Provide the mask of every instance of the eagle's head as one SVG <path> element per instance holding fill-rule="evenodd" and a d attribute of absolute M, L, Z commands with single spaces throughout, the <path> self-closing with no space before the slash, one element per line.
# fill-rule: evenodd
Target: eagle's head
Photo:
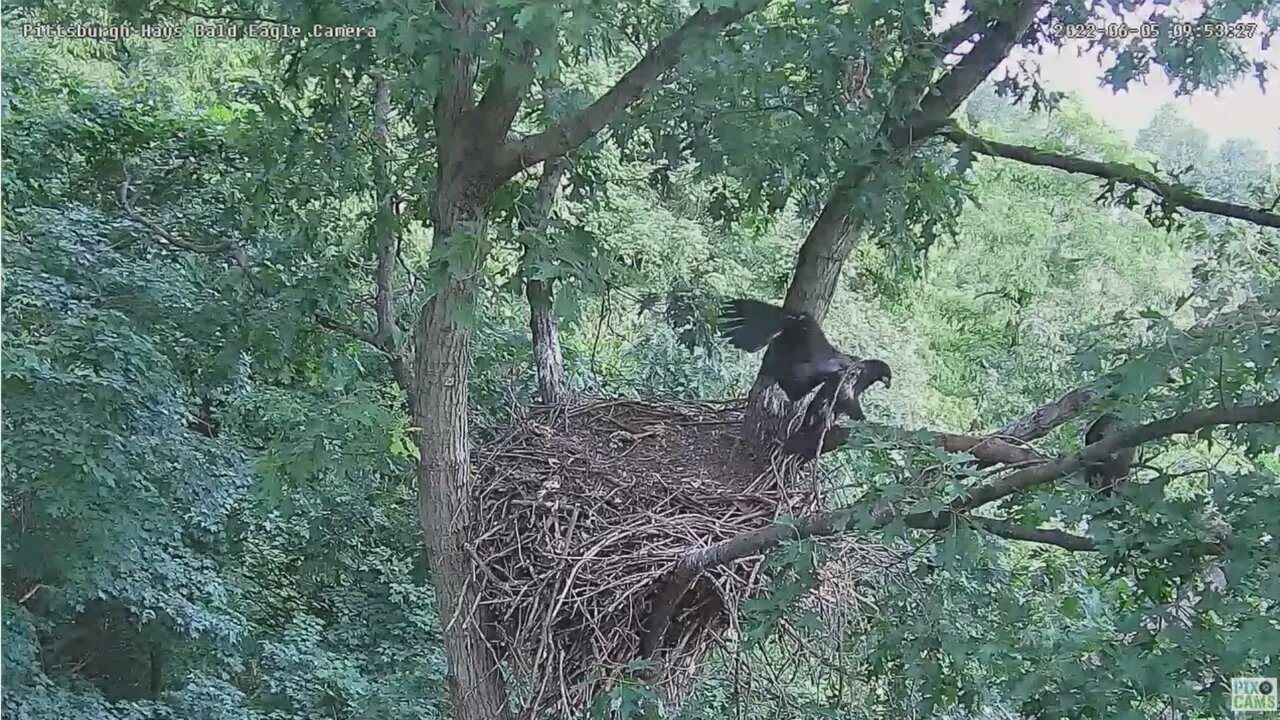
<path fill-rule="evenodd" d="M 862 362 L 862 376 L 859 383 L 864 389 L 877 382 L 881 382 L 887 388 L 891 388 L 892 374 L 890 366 L 884 361 L 877 359 L 867 359 Z"/>

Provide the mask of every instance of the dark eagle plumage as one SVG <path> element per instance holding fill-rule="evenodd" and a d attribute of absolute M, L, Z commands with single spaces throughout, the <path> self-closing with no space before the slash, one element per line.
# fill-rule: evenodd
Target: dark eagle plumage
<path fill-rule="evenodd" d="M 890 387 L 892 378 L 889 366 L 881 360 L 864 360 L 838 350 L 830 344 L 818 323 L 807 312 L 793 312 L 772 304 L 750 299 L 733 299 L 723 305 L 720 316 L 720 332 L 734 347 L 752 353 L 767 346 L 761 370 L 778 385 L 792 402 L 798 402 L 824 382 L 859 362 L 865 365 L 861 377 L 863 390 L 877 380 Z M 853 406 L 846 399 L 845 406 L 852 410 Z"/>
<path fill-rule="evenodd" d="M 848 429 L 833 425 L 842 414 L 856 421 L 864 420 L 865 416 L 860 403 L 861 394 L 875 381 L 889 372 L 887 364 L 880 360 L 872 359 L 857 362 L 846 371 L 827 378 L 810 400 L 799 426 L 791 432 L 784 446 L 784 452 L 810 458 L 835 449 L 848 437 Z"/>
<path fill-rule="evenodd" d="M 859 398 L 875 382 L 891 387 L 892 373 L 888 364 L 878 359 L 864 359 L 842 352 L 830 344 L 818 323 L 808 313 L 789 311 L 782 307 L 751 299 L 734 299 L 725 303 L 721 310 L 720 332 L 735 347 L 752 353 L 767 347 L 762 363 L 762 373 L 779 386 L 791 402 L 799 402 L 816 389 L 797 428 L 789 435 L 783 451 L 814 458 L 819 452 L 828 452 L 841 442 L 848 432 L 829 432 L 837 419 L 843 415 L 859 421 L 866 419 Z"/>
<path fill-rule="evenodd" d="M 1103 495 L 1112 496 L 1120 485 L 1129 475 L 1136 456 L 1136 447 L 1129 447 L 1121 449 L 1099 461 L 1088 464 L 1084 471 L 1084 478 L 1088 484 Z M 1113 434 L 1120 428 L 1120 418 L 1111 413 L 1105 413 L 1093 421 L 1086 429 L 1084 435 L 1085 446 L 1096 443 Z"/>

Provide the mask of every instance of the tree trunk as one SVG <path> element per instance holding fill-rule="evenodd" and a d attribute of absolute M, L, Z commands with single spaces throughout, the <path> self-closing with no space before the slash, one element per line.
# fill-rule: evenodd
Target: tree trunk
<path fill-rule="evenodd" d="M 889 153 L 899 152 L 938 131 L 969 94 L 996 68 L 1031 25 L 1044 0 L 1021 0 L 1017 5 L 1005 9 L 1004 18 L 979 39 L 961 61 L 936 80 L 922 96 L 912 84 L 899 89 L 906 95 L 893 104 L 919 99 L 919 109 L 898 123 L 886 116 L 878 134 L 888 140 Z M 860 220 L 849 217 L 853 202 L 868 173 L 866 167 L 854 171 L 839 181 L 800 250 L 795 271 L 784 304 L 788 309 L 809 312 L 819 323 L 824 319 L 844 263 L 859 238 Z M 757 374 L 744 420 L 744 431 L 758 444 L 766 446 L 783 437 L 791 411 L 790 404 L 776 386 Z"/>
<path fill-rule="evenodd" d="M 563 405 L 570 401 L 572 395 L 565 375 L 557 322 L 552 307 L 551 283 L 537 280 L 528 280 L 525 293 L 530 306 L 530 324 L 533 346 L 533 357 L 537 379 L 539 400 L 544 404 Z"/>
<path fill-rule="evenodd" d="M 552 282 L 529 278 L 526 282 L 526 295 L 530 308 L 530 325 L 533 347 L 533 357 L 540 401 L 546 404 L 565 405 L 572 397 L 566 378 L 557 322 L 552 307 Z M 565 157 L 545 162 L 535 195 L 533 208 L 525 225 L 532 236 L 526 239 L 525 256 L 522 262 L 526 276 L 530 271 L 528 264 L 534 241 L 540 242 L 544 239 L 553 204 L 566 168 Z"/>
<path fill-rule="evenodd" d="M 718 33 L 764 4 L 695 12 L 680 27 L 655 45 L 602 96 L 579 112 L 538 133 L 508 143 L 511 126 L 533 81 L 534 44 L 524 41 L 515 62 L 496 65 L 478 102 L 474 99 L 484 43 L 493 30 L 485 25 L 481 0 L 441 0 L 436 5 L 452 37 L 441 45 L 441 84 L 433 105 L 437 154 L 436 186 L 431 216 L 435 244 L 449 244 L 461 230 L 478 233 L 478 243 L 460 279 L 450 281 L 423 307 L 414 331 L 413 373 L 402 373 L 410 395 L 413 420 L 420 429 L 418 477 L 419 514 L 440 615 L 449 670 L 449 692 L 455 720 L 509 720 L 509 700 L 497 660 L 486 643 L 466 540 L 475 515 L 469 463 L 467 378 L 471 362 L 470 329 L 457 323 L 456 316 L 474 307 L 475 278 L 487 255 L 483 210 L 496 189 L 523 170 L 541 162 L 556 160 L 598 134 L 608 122 L 638 100 L 682 59 L 686 42 Z"/>
<path fill-rule="evenodd" d="M 419 520 L 424 535 L 449 666 L 447 682 L 455 720 L 504 720 L 510 716 L 507 692 L 496 661 L 481 628 L 476 583 L 470 582 L 473 566 L 465 547 L 467 529 L 473 524 L 468 428 L 469 395 L 467 381 L 472 360 L 469 330 L 455 322 L 455 316 L 474 302 L 475 286 L 471 279 L 453 280 L 425 305 L 415 332 L 413 412 L 416 425 L 420 427 L 418 477 Z M 463 221 L 483 221 L 483 213 L 475 204 L 446 200 L 457 191 L 444 185 L 438 189 L 435 217 L 436 242 L 448 242 Z"/>

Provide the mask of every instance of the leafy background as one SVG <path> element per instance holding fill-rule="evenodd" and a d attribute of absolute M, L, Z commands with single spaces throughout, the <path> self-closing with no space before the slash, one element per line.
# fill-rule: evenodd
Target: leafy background
<path fill-rule="evenodd" d="M 312 46 L 299 62 L 268 42 L 28 42 L 6 24 L 4 192 L 4 718 L 429 718 L 446 716 L 445 658 L 418 527 L 412 475 L 417 445 L 382 357 L 316 320 L 357 321 L 366 306 L 375 177 L 366 144 L 371 106 L 351 80 L 371 49 L 387 60 L 400 116 L 392 178 L 407 196 L 401 305 L 416 308 L 432 289 L 430 230 L 420 201 L 434 165 L 406 119 L 430 112 L 434 31 L 423 14 L 380 8 L 378 43 Z M 878 611 L 815 627 L 787 602 L 761 602 L 746 649 L 711 658 L 682 718 L 1150 717 L 1165 704 L 1221 717 L 1224 696 L 1194 689 L 1202 667 L 1233 675 L 1273 674 L 1280 655 L 1277 428 L 1261 426 L 1159 443 L 1145 458 L 1153 469 L 1122 519 L 1096 526 L 1100 553 L 1075 553 L 960 532 L 921 536 L 891 530 L 883 540 L 915 549 L 907 583 L 879 595 Z M 1140 208 L 1098 204 L 1096 180 L 931 148 L 917 162 L 884 174 L 864 211 L 874 222 L 850 262 L 825 325 L 841 346 L 891 362 L 896 383 L 867 402 L 874 419 L 907 428 L 988 429 L 1118 366 L 1124 370 L 1109 407 L 1145 419 L 1211 402 L 1272 399 L 1280 387 L 1275 327 L 1230 326 L 1178 354 L 1176 383 L 1159 387 L 1152 368 L 1206 312 L 1248 298 L 1278 304 L 1276 233 L 1221 219 L 1189 216 L 1172 228 L 1153 228 Z M 745 23 L 744 53 L 701 57 L 724 72 L 681 72 L 627 125 L 577 151 L 532 272 L 556 283 L 566 368 L 573 387 L 593 394 L 719 398 L 743 393 L 756 365 L 713 340 L 714 301 L 725 294 L 780 298 L 821 189 L 869 127 L 832 104 L 831 75 L 813 69 L 851 52 L 876 57 L 866 18 L 830 19 L 802 2 L 776 11 L 791 34 Z M 1214 142 L 1166 106 L 1130 144 L 1071 97 L 1049 113 L 1012 105 L 987 84 L 966 103 L 961 122 L 984 137 L 1109 161 L 1152 163 L 1212 197 L 1262 205 L 1280 188 L 1280 165 L 1253 141 Z M 472 407 L 476 442 L 498 433 L 535 390 L 521 281 L 512 271 L 534 178 L 520 178 L 494 200 L 491 254 L 476 307 Z M 574 57 L 539 60 L 540 75 L 566 64 L 564 96 L 546 101 L 545 115 L 584 105 L 635 55 L 626 28 L 664 29 L 684 15 L 677 3 L 592 3 L 559 31 Z M 1162 634 L 1138 631 L 1198 576 L 1191 547 L 1205 538 L 1211 512 L 1238 540 L 1221 562 L 1229 589 L 1204 595 L 1191 626 Z M 869 497 L 891 493 L 933 460 L 871 444 L 844 452 L 838 462 Z M 1075 482 L 1019 497 L 1009 514 L 1082 526 L 1104 509 Z M 119 203 L 124 180 L 158 223 L 197 247 L 233 244 L 254 258 L 254 268 L 164 242 Z M 648 689 L 624 684 L 601 705 L 624 715 L 656 712 Z M 769 114 L 767 133 L 742 99 L 796 103 L 808 116 Z M 548 22 L 537 5 L 499 3 L 522 29 Z M 1068 426 L 1045 441 L 1047 449 L 1077 447 L 1078 426 Z M 100 8 L 72 5 L 30 11 L 92 18 Z M 191 419 L 204 413 L 217 427 L 210 437 Z M 897 76 L 887 72 L 871 85 L 891 91 Z M 313 7 L 316 16 L 366 7 Z"/>

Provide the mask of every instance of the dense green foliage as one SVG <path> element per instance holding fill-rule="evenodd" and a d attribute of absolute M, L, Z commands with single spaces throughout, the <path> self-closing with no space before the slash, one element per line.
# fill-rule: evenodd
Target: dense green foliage
<path fill-rule="evenodd" d="M 440 30 L 430 13 L 382 10 L 377 42 L 316 44 L 294 58 L 265 41 L 99 44 L 21 40 L 6 26 L 3 374 L 3 602 L 5 718 L 446 718 L 446 656 L 423 552 L 412 475 L 418 447 L 384 357 L 341 328 L 364 326 L 371 289 L 371 242 L 390 222 L 404 239 L 396 273 L 406 318 L 441 284 L 439 256 L 491 245 L 474 312 L 473 435 L 478 443 L 501 429 L 534 392 L 522 275 L 555 281 L 565 365 L 573 386 L 596 394 L 720 398 L 742 393 L 758 360 L 725 351 L 710 326 L 720 296 L 781 297 L 825 188 L 851 165 L 870 167 L 878 117 L 850 112 L 833 79 L 853 56 L 873 65 L 865 93 L 879 104 L 932 68 L 915 52 L 883 51 L 884 32 L 906 47 L 929 29 L 924 7 L 879 3 L 869 17 L 820 2 L 789 4 L 743 24 L 731 51 L 704 47 L 625 124 L 578 150 L 546 231 L 532 241 L 521 228 L 537 173 L 523 175 L 496 194 L 486 238 L 433 245 L 426 198 L 435 170 L 429 121 Z M 681 717 L 818 718 L 976 717 L 985 712 L 1080 718 L 1150 718 L 1163 707 L 1222 717 L 1223 689 L 1199 692 L 1198 678 L 1274 674 L 1279 658 L 1280 428 L 1260 423 L 1159 440 L 1144 450 L 1145 471 L 1122 512 L 1071 477 L 1000 503 L 1002 518 L 1092 534 L 1099 552 L 1079 553 L 961 530 L 926 534 L 891 524 L 876 539 L 916 551 L 899 584 L 877 589 L 878 610 L 820 624 L 792 603 L 822 543 L 788 544 L 777 562 L 792 569 L 743 617 L 749 643 L 710 659 Z M 1098 181 L 931 144 L 912 160 L 884 164 L 858 210 L 866 222 L 825 325 L 841 346 L 894 365 L 894 389 L 867 399 L 869 416 L 891 426 L 983 432 L 1112 371 L 1113 391 L 1098 405 L 1137 423 L 1213 404 L 1259 404 L 1280 394 L 1280 333 L 1245 316 L 1191 337 L 1186 329 L 1243 301 L 1280 308 L 1277 232 L 1218 218 L 1185 215 L 1174 229 L 1152 227 L 1141 208 L 1097 203 Z M 1011 105 L 988 85 L 968 100 L 963 122 L 986 137 L 1100 160 L 1152 163 L 1211 197 L 1263 207 L 1280 192 L 1280 165 L 1252 142 L 1217 143 L 1166 107 L 1131 145 L 1069 97 L 1050 115 Z M 568 59 L 541 52 L 533 71 L 566 84 L 516 121 L 525 133 L 588 103 L 647 42 L 688 14 L 682 3 L 595 3 L 563 23 L 536 5 L 498 2 L 499 21 L 560 40 Z M 839 457 L 857 502 L 908 496 L 937 509 L 973 479 L 959 458 L 866 435 Z M 372 96 L 361 75 L 373 55 L 393 78 L 391 177 L 380 177 Z M 1215 85 L 1246 59 L 1206 42 L 1198 57 L 1167 63 L 1189 85 Z M 1193 589 L 1202 598 L 1188 627 L 1144 633 L 1144 622 Z M 1227 589 L 1205 589 L 1206 550 L 1225 524 L 1234 542 L 1218 562 Z M 304 15 L 334 23 L 367 11 L 369 3 L 309 3 Z M 621 686 L 604 701 L 652 713 L 646 687 Z M 1078 448 L 1080 423 L 1069 424 L 1038 444 L 1048 453 Z M 394 185 L 407 207 L 393 219 L 379 210 L 381 182 Z M 100 7 L 43 8 L 48 13 L 96 18 Z M 1139 74 L 1123 56 L 1112 81 Z"/>
<path fill-rule="evenodd" d="M 241 222 L 216 191 L 230 192 L 240 173 L 256 171 L 230 148 L 224 109 L 204 109 L 141 84 L 103 84 L 58 67 L 34 48 L 10 52 L 5 92 L 10 153 L 6 166 L 4 549 L 6 717 L 315 717 L 338 712 L 352 718 L 440 714 L 443 661 L 414 521 L 402 415 L 385 382 L 385 371 L 361 349 L 311 325 L 290 325 L 287 296 L 267 297 L 221 259 L 157 245 L 145 228 L 123 216 L 115 200 L 121 150 L 129 147 L 133 163 L 181 168 L 148 196 L 155 213 L 211 239 L 232 236 Z M 214 438 L 192 431 L 189 418 L 207 402 L 218 430 Z"/>

